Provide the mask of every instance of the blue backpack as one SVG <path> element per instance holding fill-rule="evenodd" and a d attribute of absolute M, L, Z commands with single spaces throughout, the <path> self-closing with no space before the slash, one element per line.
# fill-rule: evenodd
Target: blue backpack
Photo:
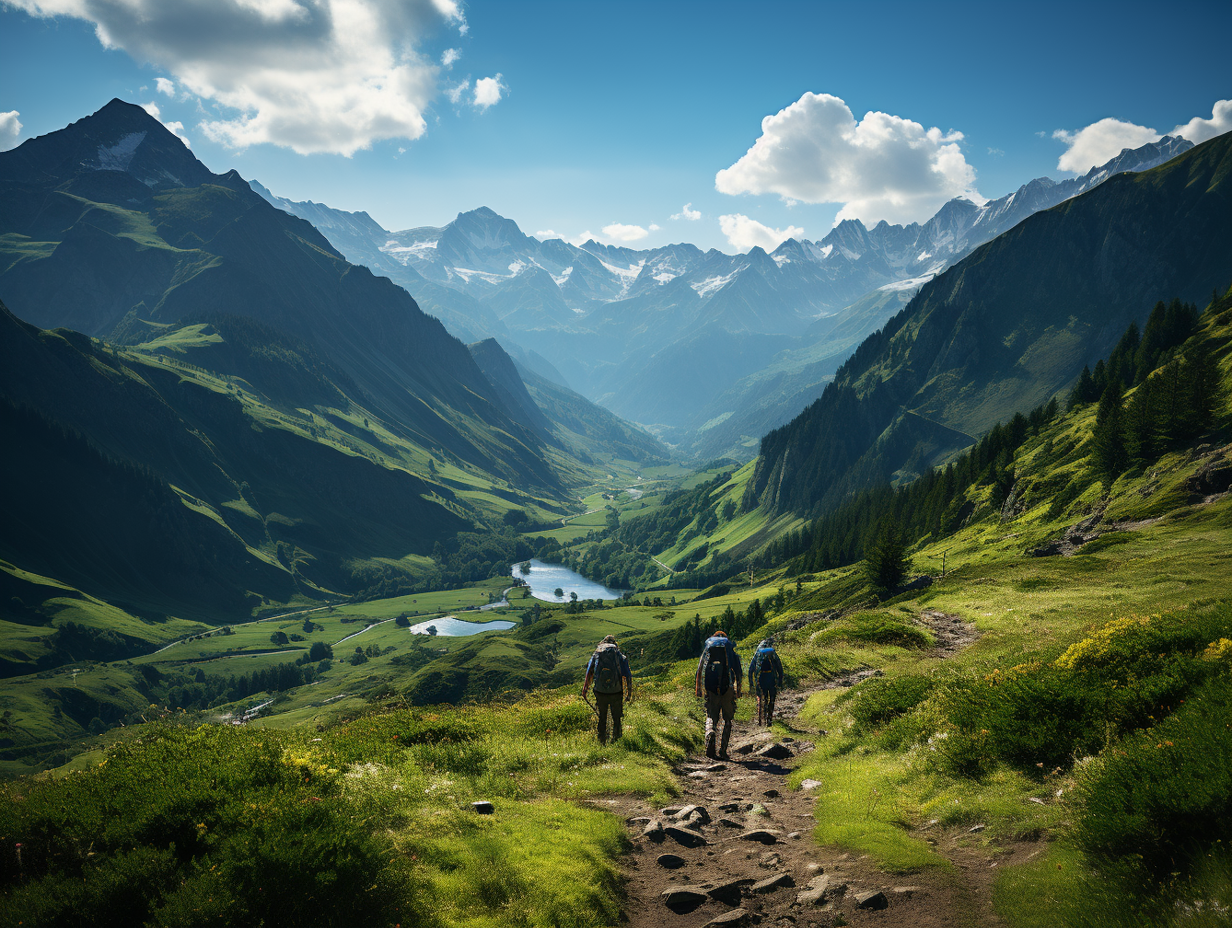
<path fill-rule="evenodd" d="M 754 659 L 758 661 L 757 687 L 760 691 L 767 692 L 776 689 L 777 683 L 777 654 L 773 648 L 763 648 L 758 651 Z"/>

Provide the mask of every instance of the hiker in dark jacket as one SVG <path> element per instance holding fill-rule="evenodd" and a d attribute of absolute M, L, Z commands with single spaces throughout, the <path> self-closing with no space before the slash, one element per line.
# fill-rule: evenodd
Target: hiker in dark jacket
<path fill-rule="evenodd" d="M 622 737 L 623 702 L 633 702 L 632 681 L 628 658 L 619 650 L 615 637 L 609 634 L 601 642 L 588 663 L 581 696 L 585 699 L 593 682 L 598 720 L 598 737 L 601 744 L 606 744 L 608 739 L 608 716 L 610 711 L 612 718 L 612 729 L 613 741 Z"/>
<path fill-rule="evenodd" d="M 767 638 L 760 643 L 756 652 L 749 665 L 748 676 L 750 689 L 757 694 L 758 708 L 758 724 L 769 726 L 772 721 L 776 695 L 783 682 L 783 670 L 781 661 L 773 647 L 772 639 Z"/>
<path fill-rule="evenodd" d="M 720 630 L 704 643 L 695 678 L 695 690 L 697 697 L 705 697 L 706 725 L 706 753 L 708 757 L 728 758 L 727 750 L 737 701 L 741 694 L 742 675 L 740 658 L 725 632 Z M 716 731 L 720 714 L 724 722 L 720 745 L 716 754 Z"/>

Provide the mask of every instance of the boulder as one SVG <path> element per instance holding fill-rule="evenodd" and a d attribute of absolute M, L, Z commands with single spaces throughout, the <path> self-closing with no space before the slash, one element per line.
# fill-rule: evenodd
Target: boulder
<path fill-rule="evenodd" d="M 659 842 L 663 840 L 664 836 L 664 828 L 661 822 L 652 819 L 643 829 L 642 835 L 654 842 Z"/>
<path fill-rule="evenodd" d="M 655 860 L 658 865 L 667 869 L 678 869 L 686 864 L 685 859 L 674 854 L 667 853 L 659 855 Z"/>
<path fill-rule="evenodd" d="M 776 844 L 778 841 L 778 832 L 765 829 L 756 829 L 742 833 L 737 837 L 741 840 L 752 841 L 768 845 Z"/>
<path fill-rule="evenodd" d="M 869 891 L 865 892 L 857 893 L 854 897 L 855 904 L 858 908 L 872 910 L 880 910 L 888 907 L 888 900 L 883 891 Z"/>
<path fill-rule="evenodd" d="M 750 894 L 762 894 L 772 892 L 780 888 L 793 887 L 795 884 L 793 877 L 788 873 L 780 873 L 755 883 L 749 887 Z"/>
<path fill-rule="evenodd" d="M 664 834 L 683 846 L 688 847 L 699 847 L 708 844 L 707 839 L 697 831 L 677 825 L 670 825 L 663 828 Z"/>
<path fill-rule="evenodd" d="M 748 912 L 742 908 L 737 908 L 718 916 L 706 923 L 705 928 L 731 928 L 735 926 L 743 925 L 748 920 Z"/>
<path fill-rule="evenodd" d="M 736 905 L 739 901 L 745 888 L 752 885 L 755 881 L 750 878 L 741 878 L 725 882 L 708 890 L 708 895 L 718 901 L 728 905 Z"/>
<path fill-rule="evenodd" d="M 661 897 L 665 905 L 678 913 L 683 913 L 691 911 L 705 902 L 708 898 L 706 894 L 692 889 L 676 888 L 663 891 Z"/>
<path fill-rule="evenodd" d="M 494 805 L 489 801 L 476 801 L 471 803 L 472 810 L 477 813 L 487 815 L 494 814 Z"/>
<path fill-rule="evenodd" d="M 755 752 L 755 756 L 777 760 L 783 760 L 794 756 L 794 752 L 787 746 L 780 742 L 775 742 L 760 749 Z"/>
<path fill-rule="evenodd" d="M 672 817 L 679 822 L 688 822 L 692 821 L 702 825 L 710 823 L 710 819 L 709 815 L 704 807 L 695 805 L 689 805 L 682 808 Z"/>
<path fill-rule="evenodd" d="M 816 789 L 822 785 L 821 781 L 809 778 L 802 781 L 799 788 L 806 791 Z"/>

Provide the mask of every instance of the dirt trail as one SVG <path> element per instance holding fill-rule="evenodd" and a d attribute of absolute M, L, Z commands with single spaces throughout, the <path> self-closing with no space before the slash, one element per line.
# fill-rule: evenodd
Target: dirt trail
<path fill-rule="evenodd" d="M 969 828 L 947 831 L 935 825 L 923 832 L 938 851 L 954 863 L 952 872 L 934 868 L 908 875 L 884 873 L 868 859 L 833 847 L 818 847 L 812 838 L 814 797 L 811 789 L 790 790 L 786 776 L 824 734 L 798 728 L 797 715 L 807 693 L 782 693 L 776 715 L 793 734 L 778 740 L 751 722 L 735 724 L 730 760 L 716 763 L 701 756 L 691 757 L 676 768 L 683 794 L 672 806 L 657 810 L 630 796 L 599 801 L 616 814 L 624 814 L 633 846 L 625 861 L 628 893 L 626 915 L 629 928 L 698 928 L 709 925 L 772 925 L 784 928 L 841 924 L 918 927 L 1002 925 L 991 909 L 991 886 L 997 867 L 1033 857 L 1043 845 L 1028 842 L 999 849 L 995 862 Z"/>

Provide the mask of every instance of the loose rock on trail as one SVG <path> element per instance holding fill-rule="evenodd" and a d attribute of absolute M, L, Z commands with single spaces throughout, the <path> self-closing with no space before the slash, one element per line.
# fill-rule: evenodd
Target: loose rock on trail
<path fill-rule="evenodd" d="M 948 835 L 930 822 L 929 843 L 956 865 L 950 872 L 935 868 L 908 875 L 883 873 L 866 857 L 815 844 L 813 806 L 819 782 L 795 791 L 787 785 L 787 775 L 825 733 L 794 728 L 805 693 L 783 693 L 781 719 L 801 737 L 778 737 L 750 723 L 735 723 L 729 760 L 718 765 L 700 757 L 689 758 L 676 767 L 682 795 L 675 805 L 656 810 L 629 796 L 607 800 L 613 812 L 625 815 L 632 848 L 623 861 L 627 881 L 626 924 L 632 928 L 699 928 L 712 926 L 771 925 L 781 928 L 835 925 L 919 926 L 1000 925 L 991 907 L 991 888 L 997 865 L 965 830 Z M 1034 845 L 1001 848 L 1000 865 L 1034 856 Z"/>

